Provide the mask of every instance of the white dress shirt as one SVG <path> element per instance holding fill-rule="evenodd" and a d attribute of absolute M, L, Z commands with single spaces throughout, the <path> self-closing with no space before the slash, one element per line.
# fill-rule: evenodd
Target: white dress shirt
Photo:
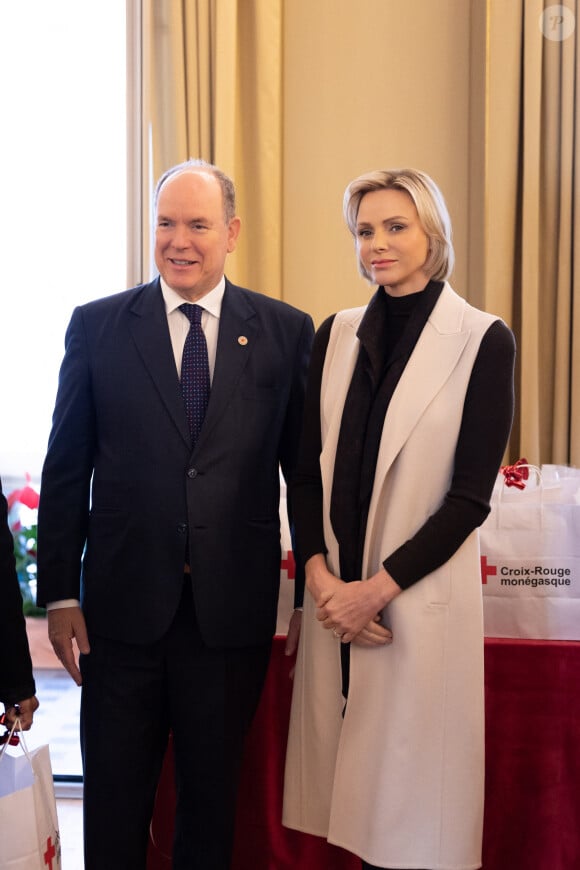
<path fill-rule="evenodd" d="M 206 339 L 210 373 L 210 381 L 213 381 L 221 309 L 225 287 L 225 278 L 222 278 L 218 285 L 196 302 L 203 310 L 201 324 Z M 170 336 L 178 374 L 180 375 L 183 350 L 184 345 L 190 326 L 190 322 L 185 314 L 179 310 L 179 306 L 187 301 L 173 289 L 161 277 L 161 286 L 165 304 Z"/>

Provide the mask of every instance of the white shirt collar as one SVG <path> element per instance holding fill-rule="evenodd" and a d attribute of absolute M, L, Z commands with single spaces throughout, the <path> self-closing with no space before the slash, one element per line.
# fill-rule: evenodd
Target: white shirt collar
<path fill-rule="evenodd" d="M 220 282 L 210 291 L 196 302 L 219 320 L 225 287 L 225 277 L 222 276 Z M 166 309 L 167 316 L 174 311 L 182 304 L 187 301 L 167 284 L 161 276 L 160 279 L 161 287 Z"/>

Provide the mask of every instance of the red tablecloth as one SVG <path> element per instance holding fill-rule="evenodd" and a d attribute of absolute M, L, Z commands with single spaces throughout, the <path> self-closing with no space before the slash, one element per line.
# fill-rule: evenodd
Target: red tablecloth
<path fill-rule="evenodd" d="M 486 678 L 486 792 L 483 859 L 484 870 L 575 870 L 580 867 L 580 642 L 487 639 L 485 650 Z"/>
<path fill-rule="evenodd" d="M 486 686 L 486 794 L 483 859 L 484 870 L 573 870 L 580 867 L 580 643 L 485 639 Z M 328 845 L 324 840 L 285 829 L 280 823 L 284 761 L 291 691 L 288 660 L 283 653 L 283 639 L 276 638 L 268 677 L 260 706 L 250 734 L 241 783 L 233 870 L 360 870 L 360 862 L 340 849 Z M 160 783 L 152 826 L 148 870 L 169 870 L 174 806 L 172 758 L 169 750 Z"/>

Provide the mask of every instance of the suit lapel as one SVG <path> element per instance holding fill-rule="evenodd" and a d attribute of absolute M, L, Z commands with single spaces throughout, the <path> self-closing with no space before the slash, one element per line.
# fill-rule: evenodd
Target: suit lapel
<path fill-rule="evenodd" d="M 243 372 L 254 350 L 256 337 L 259 331 L 259 322 L 249 296 L 226 280 L 226 286 L 221 310 L 215 366 L 209 402 L 204 423 L 195 450 L 201 448 L 211 436 L 212 431 L 222 416 L 239 384 Z M 152 381 L 184 441 L 189 447 L 191 442 L 167 324 L 167 319 L 159 279 L 145 286 L 131 308 L 130 331 L 143 363 Z"/>
<path fill-rule="evenodd" d="M 249 295 L 226 280 L 226 286 L 221 310 L 215 366 L 209 402 L 206 415 L 196 447 L 196 451 L 204 446 L 211 438 L 213 430 L 220 420 L 228 406 L 234 393 L 238 390 L 242 375 L 254 351 L 260 327 L 256 312 L 251 302 Z"/>
<path fill-rule="evenodd" d="M 167 318 L 159 278 L 145 287 L 132 306 L 130 312 L 129 329 L 140 357 L 171 418 L 186 444 L 190 446 L 190 436 L 167 323 Z"/>

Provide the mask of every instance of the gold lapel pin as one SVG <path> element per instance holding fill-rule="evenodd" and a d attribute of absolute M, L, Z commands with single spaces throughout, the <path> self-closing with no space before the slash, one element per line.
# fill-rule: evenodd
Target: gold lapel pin
<path fill-rule="evenodd" d="M 242 346 L 244 346 L 248 344 L 248 339 L 245 335 L 240 335 L 238 338 L 238 343 Z"/>

